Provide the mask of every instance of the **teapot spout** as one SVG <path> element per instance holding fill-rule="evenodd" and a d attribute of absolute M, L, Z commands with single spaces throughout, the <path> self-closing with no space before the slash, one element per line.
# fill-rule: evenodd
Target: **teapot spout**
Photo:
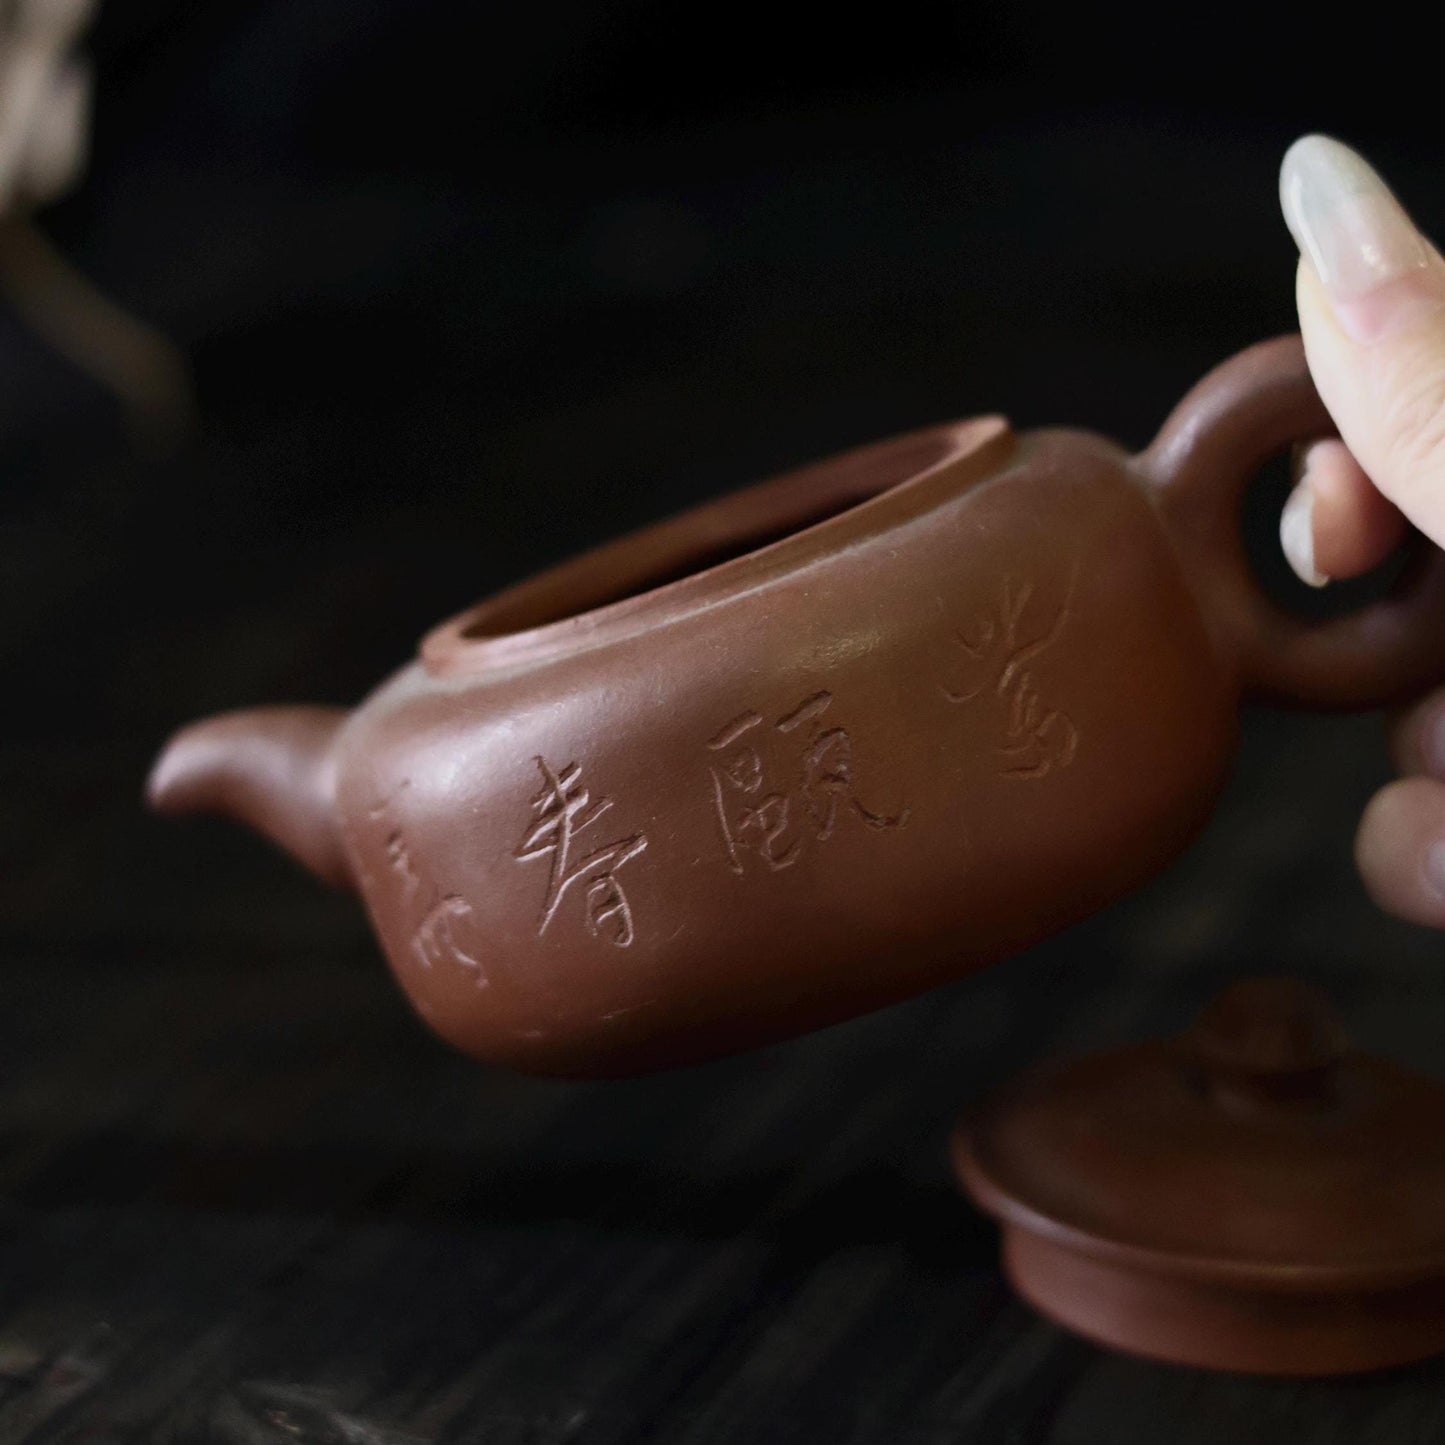
<path fill-rule="evenodd" d="M 221 715 L 187 726 L 171 739 L 154 766 L 147 785 L 147 801 L 161 814 L 211 813 L 235 819 L 266 836 L 328 884 L 346 889 L 354 886 L 336 822 L 334 739 L 347 714 L 343 709 L 312 706 L 255 708 Z"/>

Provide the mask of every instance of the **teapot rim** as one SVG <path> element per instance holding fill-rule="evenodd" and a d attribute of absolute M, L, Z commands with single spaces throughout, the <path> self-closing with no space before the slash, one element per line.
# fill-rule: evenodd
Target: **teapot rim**
<path fill-rule="evenodd" d="M 743 595 L 837 552 L 908 520 L 999 469 L 1019 440 L 1004 416 L 987 414 L 926 427 L 857 447 L 718 498 L 594 548 L 470 606 L 425 634 L 418 652 L 428 674 L 441 677 L 475 674 L 582 650 L 630 636 Z M 708 552 L 723 552 L 721 559 L 689 565 Z"/>

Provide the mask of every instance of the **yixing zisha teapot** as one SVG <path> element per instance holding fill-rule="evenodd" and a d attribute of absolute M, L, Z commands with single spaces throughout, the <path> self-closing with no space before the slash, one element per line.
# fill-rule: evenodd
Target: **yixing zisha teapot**
<path fill-rule="evenodd" d="M 1015 432 L 993 416 L 948 424 L 862 448 L 720 500 L 600 548 L 498 595 L 428 635 L 418 657 L 352 713 L 316 707 L 265 708 L 202 721 L 175 737 L 151 776 L 150 799 L 163 812 L 219 811 L 251 824 L 327 880 L 360 892 L 400 985 L 436 1032 L 475 1057 L 538 1073 L 607 1076 L 688 1063 L 814 1029 L 908 997 L 1011 954 L 1127 893 L 1172 860 L 1206 819 L 1228 768 L 1242 696 L 1320 707 L 1369 707 L 1407 698 L 1445 675 L 1445 558 L 1420 557 L 1386 598 L 1347 618 L 1311 625 L 1276 611 L 1250 577 L 1237 522 L 1242 493 L 1259 466 L 1287 445 L 1331 430 L 1294 337 L 1255 346 L 1217 369 L 1189 394 L 1141 456 L 1084 431 Z"/>

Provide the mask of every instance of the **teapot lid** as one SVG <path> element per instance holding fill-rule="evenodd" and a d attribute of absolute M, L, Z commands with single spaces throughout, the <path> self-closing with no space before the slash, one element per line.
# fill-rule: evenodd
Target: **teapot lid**
<path fill-rule="evenodd" d="M 954 1160 L 965 1191 L 1002 1223 L 1005 1267 L 1017 1289 L 1046 1315 L 1092 1338 L 1138 1354 L 1207 1367 L 1287 1374 L 1323 1374 L 1393 1365 L 1445 1350 L 1445 1088 L 1417 1073 L 1352 1049 L 1326 998 L 1303 982 L 1256 978 L 1233 985 L 1181 1036 L 1081 1059 L 1050 1063 L 1025 1073 L 958 1127 Z"/>

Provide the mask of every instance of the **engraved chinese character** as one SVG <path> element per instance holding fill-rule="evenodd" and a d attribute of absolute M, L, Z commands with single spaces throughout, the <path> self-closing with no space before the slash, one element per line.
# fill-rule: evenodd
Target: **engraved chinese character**
<path fill-rule="evenodd" d="M 1002 776 L 1025 780 L 1039 779 L 1072 763 L 1078 748 L 1078 730 L 1072 719 L 1061 709 L 1049 707 L 1043 700 L 1030 665 L 1056 641 L 1068 620 L 1077 571 L 1071 575 L 1066 596 L 1053 615 L 1041 618 L 1033 604 L 1034 584 L 1005 579 L 998 605 L 980 619 L 972 635 L 956 631 L 954 640 L 968 660 L 966 670 L 974 685 L 955 688 L 944 685 L 941 690 L 950 701 L 961 704 L 992 698 L 1001 710 L 1002 742 L 999 748 Z"/>
<path fill-rule="evenodd" d="M 384 796 L 377 799 L 367 810 L 367 817 L 378 825 L 387 871 L 400 885 L 403 900 L 409 903 L 422 891 L 423 880 L 418 870 L 408 841 L 396 820 L 393 806 L 404 794 L 410 784 L 409 779 L 404 779 Z M 363 861 L 366 855 L 362 852 L 358 861 L 362 882 L 368 890 L 376 884 L 375 876 Z"/>
<path fill-rule="evenodd" d="M 392 871 L 402 882 L 404 896 L 409 899 L 415 894 L 420 885 L 420 879 L 414 867 L 410 849 L 400 829 L 394 829 L 388 835 L 385 842 L 385 850 L 388 864 Z"/>
<path fill-rule="evenodd" d="M 456 940 L 454 925 L 472 918 L 472 908 L 461 895 L 450 894 L 443 897 L 430 909 L 413 935 L 412 946 L 423 967 L 430 969 L 434 964 L 450 961 L 477 973 L 477 987 L 486 988 L 490 982 L 478 959 L 468 952 Z"/>
<path fill-rule="evenodd" d="M 706 745 L 720 756 L 710 769 L 717 821 L 732 871 L 740 875 L 745 872 L 745 856 L 752 852 L 770 871 L 779 871 L 795 864 L 809 840 L 822 843 L 833 835 L 844 807 L 870 827 L 883 829 L 906 825 L 910 813 L 906 807 L 893 816 L 872 812 L 854 794 L 851 736 L 844 726 L 825 727 L 821 720 L 834 700 L 827 690 L 814 693 L 771 723 L 753 709 L 732 718 Z M 795 741 L 797 753 L 785 748 L 790 764 L 785 787 L 768 787 L 770 775 L 763 753 L 777 754 L 779 736 Z"/>
<path fill-rule="evenodd" d="M 520 861 L 550 857 L 549 882 L 538 926 L 539 936 L 545 932 L 570 889 L 583 884 L 584 920 L 590 932 L 617 947 L 628 947 L 634 940 L 634 926 L 630 906 L 617 874 L 626 863 L 647 848 L 647 838 L 639 832 L 574 858 L 576 839 L 614 805 L 610 797 L 593 802 L 581 781 L 581 766 L 573 761 L 558 774 L 540 757 L 535 758 L 544 783 L 531 804 L 534 822 L 513 855 Z"/>

